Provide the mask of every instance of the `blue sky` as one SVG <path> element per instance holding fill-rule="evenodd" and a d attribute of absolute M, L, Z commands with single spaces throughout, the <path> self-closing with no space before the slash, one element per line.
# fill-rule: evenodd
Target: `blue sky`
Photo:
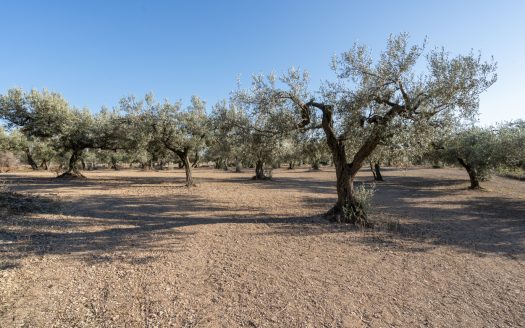
<path fill-rule="evenodd" d="M 188 103 L 192 94 L 196 94 L 207 100 L 209 106 L 228 95 L 236 86 L 237 75 L 247 84 L 252 73 L 275 71 L 281 72 L 292 66 L 309 70 L 314 88 L 322 80 L 334 78 L 329 66 L 332 55 L 349 49 L 357 40 L 377 51 L 382 49 L 389 34 L 408 31 L 417 43 L 427 36 L 431 45 L 444 47 L 453 53 L 464 53 L 472 49 L 481 50 L 484 57 L 494 56 L 499 65 L 499 81 L 481 98 L 481 124 L 525 117 L 525 106 L 522 100 L 525 89 L 525 1 L 328 1 L 34 1 L 3 1 L 0 5 L 0 94 L 12 87 L 47 89 L 60 92 L 75 106 L 97 110 L 102 106 L 114 107 L 120 98 L 132 94 L 140 96 L 151 90 L 158 99 L 181 100 Z"/>

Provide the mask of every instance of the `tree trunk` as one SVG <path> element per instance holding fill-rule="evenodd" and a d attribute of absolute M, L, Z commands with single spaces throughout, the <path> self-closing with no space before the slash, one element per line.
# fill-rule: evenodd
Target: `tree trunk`
<path fill-rule="evenodd" d="M 40 168 L 44 168 L 42 169 L 47 170 L 49 169 L 47 160 L 45 159 L 43 159 L 40 165 Z"/>
<path fill-rule="evenodd" d="M 31 166 L 32 170 L 38 170 L 38 166 L 34 159 L 33 158 L 31 152 L 28 147 L 28 149 L 25 150 L 25 152 L 27 159 L 29 165 Z"/>
<path fill-rule="evenodd" d="M 316 171 L 320 169 L 319 160 L 315 160 L 313 161 L 311 166 L 313 170 L 317 170 Z"/>
<path fill-rule="evenodd" d="M 195 154 L 195 158 L 192 164 L 192 166 L 193 168 L 197 168 L 198 167 L 200 158 L 199 155 L 198 150 Z"/>
<path fill-rule="evenodd" d="M 336 137 L 335 131 L 333 126 L 332 111 L 332 106 L 321 105 L 321 109 L 323 113 L 322 120 L 322 127 L 327 138 L 327 143 L 332 154 L 333 163 L 336 170 L 336 185 L 338 197 L 336 204 L 327 214 L 329 219 L 340 222 L 356 224 L 367 227 L 372 226 L 362 205 L 357 202 L 354 196 L 354 179 L 365 160 L 377 146 L 380 141 L 379 134 L 374 131 L 371 134 L 364 142 L 354 156 L 352 163 L 347 163 L 344 140 Z"/>
<path fill-rule="evenodd" d="M 241 161 L 240 160 L 236 158 L 235 161 L 235 171 L 236 173 L 240 173 L 242 168 L 241 163 Z"/>
<path fill-rule="evenodd" d="M 481 189 L 481 187 L 479 183 L 479 180 L 477 170 L 467 163 L 461 158 L 458 158 L 459 163 L 465 168 L 469 176 L 470 182 L 470 189 Z"/>
<path fill-rule="evenodd" d="M 70 158 L 67 171 L 57 177 L 62 178 L 85 178 L 80 171 L 77 166 L 77 162 L 79 161 L 82 154 L 82 150 L 74 150 Z"/>
<path fill-rule="evenodd" d="M 268 178 L 264 173 L 264 162 L 259 160 L 256 162 L 255 171 L 255 176 L 252 178 L 255 180 L 267 180 Z"/>
<path fill-rule="evenodd" d="M 188 152 L 189 151 L 178 151 L 177 154 L 183 163 L 184 169 L 185 169 L 186 181 L 186 186 L 189 187 L 195 186 L 195 183 L 192 176 L 192 167 L 189 159 Z"/>
<path fill-rule="evenodd" d="M 293 170 L 295 167 L 294 163 L 295 162 L 291 161 L 290 160 L 288 168 L 289 170 Z"/>
<path fill-rule="evenodd" d="M 83 158 L 80 158 L 80 159 L 82 170 L 86 170 L 86 164 Z"/>
<path fill-rule="evenodd" d="M 347 210 L 352 206 L 353 200 L 353 179 L 352 179 L 349 171 L 343 144 L 337 144 L 332 148 L 333 160 L 336 170 L 336 180 L 337 200 L 335 206 L 327 213 L 332 221 L 341 222 L 355 223 L 355 219 L 347 214 Z"/>
<path fill-rule="evenodd" d="M 119 170 L 118 165 L 117 166 L 118 162 L 117 159 L 114 157 L 112 155 L 110 159 L 111 163 L 111 168 L 114 170 Z"/>
<path fill-rule="evenodd" d="M 374 177 L 375 182 L 376 181 L 384 181 L 380 170 L 380 166 L 379 162 L 375 162 L 374 165 L 371 161 L 370 163 L 370 167 Z"/>
<path fill-rule="evenodd" d="M 142 170 L 143 170 L 147 171 L 152 169 L 151 162 L 149 161 L 144 161 L 146 162 L 142 162 L 141 165 Z"/>

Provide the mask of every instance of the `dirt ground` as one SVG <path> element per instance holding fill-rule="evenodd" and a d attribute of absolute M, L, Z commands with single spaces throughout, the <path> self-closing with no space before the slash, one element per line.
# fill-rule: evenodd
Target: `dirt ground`
<path fill-rule="evenodd" d="M 366 230 L 326 222 L 320 216 L 335 200 L 334 171 L 324 167 L 320 173 L 303 169 L 274 171 L 274 181 L 250 181 L 251 171 L 239 174 L 208 169 L 197 169 L 194 174 L 200 184 L 196 189 L 183 188 L 183 170 L 144 172 L 131 170 L 87 172 L 87 180 L 69 181 L 52 179 L 51 173 L 33 172 L 2 175 L 17 191 L 45 196 L 51 200 L 32 214 L 11 214 L 4 211 L 0 223 L 0 327 L 416 327 L 523 327 L 525 323 L 525 182 L 501 178 L 485 183 L 485 191 L 469 191 L 466 172 L 456 169 L 388 169 L 384 171 L 385 182 L 378 183 L 371 217 L 380 228 Z M 358 178 L 369 183 L 372 175 L 365 171 Z"/>

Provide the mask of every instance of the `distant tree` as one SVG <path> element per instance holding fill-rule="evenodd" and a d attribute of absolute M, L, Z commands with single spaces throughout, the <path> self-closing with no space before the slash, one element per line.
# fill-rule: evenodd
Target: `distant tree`
<path fill-rule="evenodd" d="M 0 172 L 7 172 L 13 167 L 17 165 L 19 161 L 18 160 L 14 153 L 10 150 L 11 148 L 10 142 L 11 136 L 5 132 L 5 130 L 0 126 Z"/>
<path fill-rule="evenodd" d="M 326 162 L 330 161 L 330 153 L 324 138 L 318 135 L 317 131 L 313 131 L 315 132 L 307 134 L 303 140 L 301 149 L 307 161 L 311 164 L 311 168 L 314 170 L 319 170 L 321 162 Z"/>
<path fill-rule="evenodd" d="M 66 100 L 59 94 L 46 91 L 40 92 L 33 90 L 25 94 L 21 89 L 10 89 L 7 94 L 0 97 L 0 116 L 6 120 L 8 128 L 18 127 L 28 140 L 36 138 L 50 142 L 61 157 L 68 156 L 67 170 L 60 176 L 65 177 L 82 177 L 78 165 L 84 150 L 89 148 L 108 149 L 116 149 L 122 141 L 120 137 L 118 118 L 115 113 L 107 114 L 104 110 L 97 116 L 92 115 L 90 111 L 86 109 L 80 110 L 70 107 Z"/>
<path fill-rule="evenodd" d="M 290 70 L 280 81 L 286 86 L 278 89 L 273 82 L 257 84 L 258 94 L 267 94 L 273 103 L 281 99 L 292 102 L 295 110 L 288 111 L 296 117 L 287 122 L 295 122 L 297 128 L 322 128 L 336 168 L 337 203 L 327 214 L 337 221 L 369 225 L 366 212 L 356 199 L 354 193 L 354 178 L 365 161 L 382 142 L 387 142 L 395 132 L 396 120 L 416 125 L 438 126 L 459 117 L 471 118 L 476 115 L 480 94 L 496 81 L 495 63 L 482 62 L 481 57 L 472 54 L 453 57 L 443 50 L 432 50 L 426 53 L 427 70 L 415 71 L 418 60 L 424 53 L 424 46 L 409 46 L 406 33 L 388 39 L 386 49 L 375 63 L 366 47 L 358 44 L 334 60 L 333 67 L 339 80 L 333 82 L 328 82 L 322 87 L 320 100 L 316 101 L 307 91 L 307 78 L 295 70 Z M 357 134 L 363 136 L 361 143 L 355 152 L 347 153 L 345 140 Z M 321 116 L 321 125 L 314 117 L 317 110 Z M 288 106 L 280 104 L 284 109 Z"/>
<path fill-rule="evenodd" d="M 486 128 L 472 127 L 459 132 L 445 139 L 439 148 L 438 151 L 443 161 L 452 164 L 459 163 L 467 172 L 469 176 L 471 189 L 480 189 L 480 181 L 486 181 L 490 176 L 493 169 L 498 165 L 501 158 L 498 158 L 497 153 L 498 144 L 496 135 L 491 128 Z"/>
<path fill-rule="evenodd" d="M 244 139 L 245 125 L 245 120 L 232 102 L 228 103 L 224 100 L 214 105 L 211 117 L 212 133 L 208 143 L 206 157 L 216 163 L 216 168 L 227 169 L 228 163 L 234 163 L 236 173 L 241 171 L 242 162 L 247 160 L 248 156 L 248 150 Z"/>
<path fill-rule="evenodd" d="M 236 106 L 238 113 L 237 122 L 234 124 L 242 131 L 244 143 L 246 147 L 248 156 L 255 164 L 255 174 L 254 179 L 258 180 L 262 180 L 270 178 L 265 172 L 266 166 L 273 164 L 282 147 L 285 140 L 294 131 L 293 116 L 282 100 L 274 96 L 273 92 L 276 84 L 276 78 L 274 74 L 265 75 L 252 75 L 251 89 L 239 89 L 233 94 L 232 101 Z"/>
<path fill-rule="evenodd" d="M 151 95 L 147 95 L 144 102 L 141 102 L 137 107 L 141 123 L 139 128 L 147 135 L 151 136 L 147 144 L 150 145 L 160 146 L 172 152 L 179 157 L 184 166 L 186 178 L 186 184 L 189 188 L 195 184 L 192 174 L 192 164 L 189 157 L 196 151 L 204 146 L 210 131 L 210 124 L 205 109 L 205 104 L 198 96 L 193 96 L 191 100 L 191 105 L 183 110 L 180 102 L 172 104 L 166 101 L 162 103 L 156 103 Z M 126 101 L 125 99 L 121 102 L 125 105 Z"/>
<path fill-rule="evenodd" d="M 12 131 L 7 137 L 7 141 L 5 149 L 10 151 L 17 155 L 34 170 L 38 170 L 39 169 L 37 161 L 33 149 L 36 142 L 31 141 L 20 131 L 17 129 Z"/>
<path fill-rule="evenodd" d="M 432 148 L 432 143 L 439 139 L 443 135 L 445 135 L 448 130 L 452 125 L 448 122 L 434 126 L 425 124 L 412 124 L 412 122 L 399 119 L 395 119 L 392 123 L 390 136 L 384 137 L 374 150 L 368 157 L 368 161 L 375 181 L 383 181 L 383 176 L 381 170 L 383 164 L 390 166 L 407 166 L 419 161 L 420 163 L 422 157 Z M 346 148 L 356 151 L 358 150 L 351 148 L 356 146 L 355 142 L 354 144 Z M 359 148 L 360 144 L 358 141 L 357 145 Z"/>
<path fill-rule="evenodd" d="M 304 145 L 305 139 L 303 134 L 295 132 L 297 133 L 292 133 L 282 141 L 282 145 L 278 154 L 278 158 L 277 162 L 283 162 L 288 163 L 288 169 L 295 169 L 296 165 L 299 165 L 305 158 L 304 149 Z"/>
<path fill-rule="evenodd" d="M 516 169 L 525 170 L 525 121 L 521 120 L 514 121 L 508 122 L 498 124 L 494 129 L 496 131 L 498 144 L 496 152 L 498 158 L 499 166 L 511 170 Z"/>

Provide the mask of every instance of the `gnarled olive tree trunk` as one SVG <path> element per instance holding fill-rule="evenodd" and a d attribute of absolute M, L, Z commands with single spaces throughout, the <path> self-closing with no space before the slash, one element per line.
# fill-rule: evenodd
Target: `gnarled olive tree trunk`
<path fill-rule="evenodd" d="M 32 155 L 31 150 L 30 152 L 29 148 L 26 148 L 25 151 L 26 157 L 29 165 L 31 166 L 32 170 L 38 170 L 39 168 L 37 164 L 33 158 Z"/>
<path fill-rule="evenodd" d="M 373 129 L 368 137 L 359 149 L 355 154 L 351 163 L 348 163 L 346 155 L 344 137 L 337 138 L 333 125 L 333 110 L 332 106 L 319 103 L 309 102 L 308 105 L 302 104 L 306 110 L 308 106 L 313 106 L 321 110 L 322 114 L 322 122 L 321 126 L 325 133 L 327 140 L 327 144 L 332 154 L 332 157 L 336 172 L 337 201 L 333 208 L 328 211 L 327 215 L 330 219 L 335 221 L 362 225 L 367 227 L 371 225 L 364 208 L 356 199 L 354 191 L 354 183 L 357 173 L 366 159 L 378 145 L 380 140 L 380 136 L 377 130 Z"/>
<path fill-rule="evenodd" d="M 192 167 L 195 168 L 199 167 L 199 162 L 200 158 L 199 153 L 197 150 L 195 153 L 195 157 L 193 163 L 192 162 Z"/>
<path fill-rule="evenodd" d="M 195 184 L 192 174 L 192 167 L 191 163 L 189 159 L 189 153 L 187 149 L 183 150 L 185 151 L 175 151 L 175 152 L 179 157 L 182 163 L 185 170 L 186 184 L 187 187 L 191 187 L 196 185 Z"/>
<path fill-rule="evenodd" d="M 80 159 L 82 154 L 82 150 L 74 150 L 73 151 L 68 163 L 68 167 L 66 171 L 57 177 L 62 178 L 84 178 L 84 177 L 78 168 L 77 164 Z"/>
<path fill-rule="evenodd" d="M 40 169 L 41 168 L 45 170 L 48 170 L 49 168 L 47 159 L 43 159 L 40 165 Z"/>
<path fill-rule="evenodd" d="M 255 176 L 252 178 L 255 180 L 266 180 L 270 179 L 269 177 L 265 175 L 264 170 L 264 163 L 262 160 L 258 160 L 256 161 L 255 170 Z"/>
<path fill-rule="evenodd" d="M 117 158 L 113 156 L 111 156 L 110 159 L 111 169 L 116 170 L 116 171 L 119 170 Z"/>
<path fill-rule="evenodd" d="M 377 181 L 384 181 L 381 173 L 379 161 L 374 163 L 370 162 L 370 168 L 374 177 L 374 180 Z"/>
<path fill-rule="evenodd" d="M 458 158 L 459 163 L 465 168 L 469 176 L 470 182 L 470 189 L 481 189 L 481 187 L 479 183 L 479 178 L 477 170 L 473 167 L 467 163 L 462 158 Z"/>

